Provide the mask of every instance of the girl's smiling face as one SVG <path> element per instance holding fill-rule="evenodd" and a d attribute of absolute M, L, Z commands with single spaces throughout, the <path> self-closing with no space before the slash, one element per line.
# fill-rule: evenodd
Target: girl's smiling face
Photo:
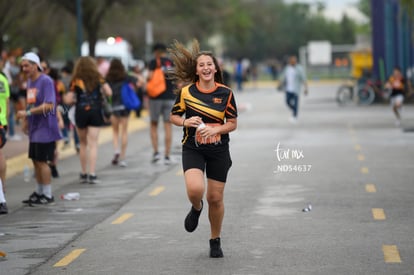
<path fill-rule="evenodd" d="M 197 58 L 196 73 L 199 77 L 200 81 L 206 82 L 213 81 L 214 81 L 214 77 L 217 70 L 214 62 L 212 57 L 207 55 L 202 55 Z"/>

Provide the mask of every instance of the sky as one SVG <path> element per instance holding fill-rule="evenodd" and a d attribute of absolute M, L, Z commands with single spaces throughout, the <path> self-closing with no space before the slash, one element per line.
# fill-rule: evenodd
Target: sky
<path fill-rule="evenodd" d="M 321 2 L 325 3 L 325 9 L 324 13 L 327 18 L 339 21 L 342 17 L 343 13 L 345 13 L 351 18 L 355 20 L 359 23 L 367 22 L 367 18 L 356 8 L 356 4 L 359 0 L 285 0 L 286 3 L 301 2 L 310 3 L 314 3 Z"/>

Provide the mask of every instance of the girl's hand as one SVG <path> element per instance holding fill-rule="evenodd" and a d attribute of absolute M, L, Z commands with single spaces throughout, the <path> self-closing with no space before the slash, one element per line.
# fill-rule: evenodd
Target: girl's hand
<path fill-rule="evenodd" d="M 16 114 L 16 118 L 19 119 L 26 118 L 27 114 L 25 110 L 19 110 Z"/>
<path fill-rule="evenodd" d="M 187 118 L 184 123 L 186 127 L 192 127 L 196 128 L 202 123 L 204 122 L 202 121 L 201 117 L 197 116 L 192 116 L 194 117 Z"/>
<path fill-rule="evenodd" d="M 218 127 L 212 127 L 207 125 L 205 126 L 197 129 L 197 133 L 198 131 L 200 135 L 205 138 L 213 136 L 217 134 L 218 134 Z"/>

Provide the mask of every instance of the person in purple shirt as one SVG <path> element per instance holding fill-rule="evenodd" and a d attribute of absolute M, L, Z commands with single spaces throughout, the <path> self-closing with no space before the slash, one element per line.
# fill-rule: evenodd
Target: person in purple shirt
<path fill-rule="evenodd" d="M 18 112 L 17 117 L 23 119 L 23 125 L 26 125 L 25 130 L 29 137 L 29 158 L 32 159 L 37 183 L 37 188 L 23 203 L 31 205 L 44 205 L 54 203 L 54 197 L 52 196 L 51 181 L 51 171 L 48 165 L 48 161 L 53 161 L 56 141 L 61 139 L 56 112 L 56 100 L 53 80 L 47 75 L 42 73 L 42 69 L 38 55 L 32 52 L 28 52 L 21 59 L 21 68 L 28 78 L 27 87 L 27 109 Z"/>

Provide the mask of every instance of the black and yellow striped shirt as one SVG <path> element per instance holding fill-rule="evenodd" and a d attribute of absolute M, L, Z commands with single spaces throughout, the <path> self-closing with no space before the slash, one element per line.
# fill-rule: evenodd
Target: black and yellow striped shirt
<path fill-rule="evenodd" d="M 208 91 L 201 89 L 197 83 L 194 84 L 191 84 L 182 88 L 177 97 L 174 105 L 172 109 L 172 114 L 182 116 L 184 113 L 186 119 L 194 116 L 200 116 L 204 123 L 215 123 L 224 124 L 227 118 L 237 118 L 237 109 L 235 99 L 232 90 L 223 84 L 216 83 L 214 89 Z M 184 127 L 183 143 L 194 142 L 194 137 L 196 129 L 192 127 Z M 221 134 L 221 144 L 227 144 L 229 140 L 229 134 Z"/>

